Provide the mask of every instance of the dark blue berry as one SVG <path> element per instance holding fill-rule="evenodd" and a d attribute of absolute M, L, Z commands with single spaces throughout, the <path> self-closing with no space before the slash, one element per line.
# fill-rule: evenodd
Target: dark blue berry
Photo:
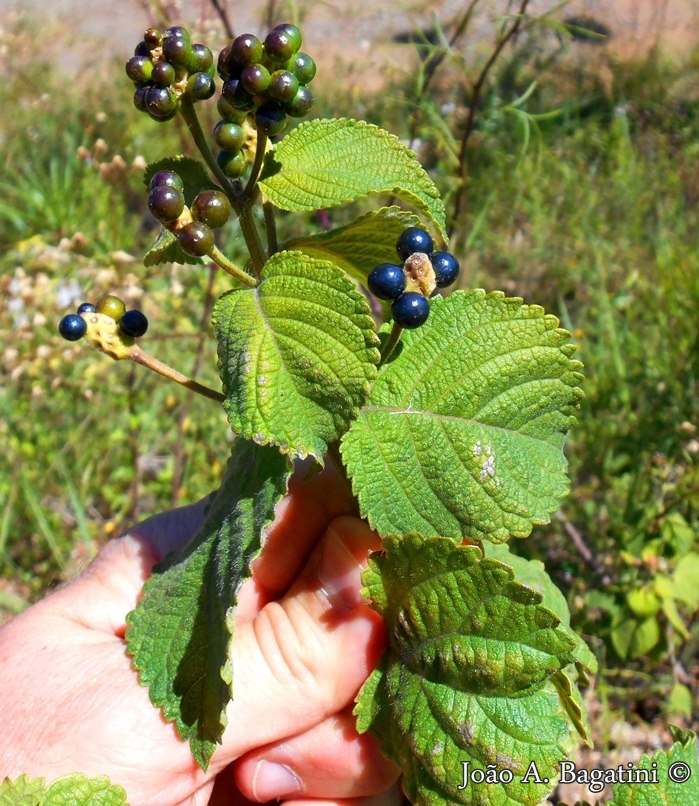
<path fill-rule="evenodd" d="M 402 260 L 406 260 L 410 255 L 419 252 L 428 254 L 432 253 L 434 246 L 431 236 L 423 229 L 416 227 L 408 227 L 399 237 L 396 244 L 396 249 L 399 256 Z"/>
<path fill-rule="evenodd" d="M 381 299 L 390 300 L 395 300 L 404 292 L 406 283 L 405 275 L 402 267 L 395 264 L 387 263 L 383 263 L 376 266 L 368 276 L 368 285 L 369 289 L 373 294 Z"/>
<path fill-rule="evenodd" d="M 81 303 L 77 310 L 78 315 L 86 313 L 92 313 L 96 312 L 96 306 L 91 303 L 85 302 Z"/>
<path fill-rule="evenodd" d="M 59 334 L 65 339 L 69 341 L 77 341 L 85 335 L 87 329 L 87 325 L 84 319 L 79 314 L 68 314 L 61 319 L 58 326 Z"/>
<path fill-rule="evenodd" d="M 124 313 L 119 320 L 118 325 L 120 330 L 124 335 L 136 338 L 144 335 L 148 328 L 148 321 L 146 316 L 139 310 L 131 310 Z"/>
<path fill-rule="evenodd" d="M 450 285 L 457 279 L 460 269 L 458 261 L 450 253 L 442 251 L 438 251 L 429 256 L 432 264 L 435 275 L 436 283 L 438 287 L 444 287 Z"/>
<path fill-rule="evenodd" d="M 278 134 L 286 127 L 286 114 L 281 104 L 275 101 L 269 101 L 258 108 L 255 119 L 258 130 L 262 131 L 271 136 Z"/>
<path fill-rule="evenodd" d="M 429 315 L 430 309 L 429 300 L 421 294 L 416 292 L 406 292 L 399 297 L 392 303 L 391 308 L 392 315 L 396 324 L 409 329 L 416 328 L 424 324 Z"/>

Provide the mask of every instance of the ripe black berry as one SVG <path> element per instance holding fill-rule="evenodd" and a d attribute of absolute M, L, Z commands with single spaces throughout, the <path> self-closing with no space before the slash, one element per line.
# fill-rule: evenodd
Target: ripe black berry
<path fill-rule="evenodd" d="M 227 196 L 221 191 L 212 189 L 201 191 L 194 200 L 191 207 L 191 211 L 193 219 L 200 221 L 215 229 L 224 225 L 228 220 L 231 214 L 231 205 Z"/>
<path fill-rule="evenodd" d="M 59 334 L 65 339 L 69 341 L 77 341 L 85 335 L 87 329 L 87 325 L 84 319 L 79 314 L 68 314 L 61 319 L 58 326 Z"/>
<path fill-rule="evenodd" d="M 419 252 L 431 254 L 434 246 L 431 236 L 423 229 L 416 227 L 409 227 L 401 233 L 396 244 L 396 249 L 399 256 L 402 260 L 406 260 L 410 255 Z"/>
<path fill-rule="evenodd" d="M 114 295 L 107 295 L 99 300 L 96 307 L 98 313 L 109 316 L 118 322 L 125 312 L 125 304 L 120 298 Z"/>
<path fill-rule="evenodd" d="M 179 243 L 184 252 L 193 256 L 200 257 L 208 254 L 212 249 L 215 243 L 214 234 L 211 228 L 204 223 L 197 221 L 192 221 L 181 228 L 177 234 Z"/>
<path fill-rule="evenodd" d="M 174 188 L 180 191 L 184 191 L 184 184 L 182 179 L 178 173 L 171 170 L 165 169 L 156 172 L 149 181 L 149 188 L 151 190 L 156 187 L 163 186 Z"/>
<path fill-rule="evenodd" d="M 149 84 L 148 85 L 140 86 L 135 90 L 133 98 L 133 102 L 136 109 L 142 112 L 146 112 L 146 96 L 150 88 Z"/>
<path fill-rule="evenodd" d="M 430 307 L 428 299 L 421 294 L 416 292 L 406 292 L 400 296 L 392 303 L 391 308 L 392 315 L 396 324 L 409 329 L 416 328 L 424 324 L 429 315 Z"/>
<path fill-rule="evenodd" d="M 314 101 L 314 97 L 311 91 L 305 86 L 300 86 L 295 96 L 285 107 L 287 114 L 292 117 L 304 117 L 310 110 Z"/>
<path fill-rule="evenodd" d="M 239 66 L 244 67 L 254 63 L 259 62 L 263 54 L 263 47 L 261 41 L 254 34 L 241 34 L 233 40 L 230 46 L 230 58 Z"/>
<path fill-rule="evenodd" d="M 178 189 L 164 185 L 154 187 L 149 193 L 148 198 L 148 207 L 153 216 L 159 221 L 163 223 L 167 223 L 175 221 L 179 218 L 183 211 L 185 203 L 184 194 Z"/>
<path fill-rule="evenodd" d="M 91 303 L 85 302 L 80 304 L 80 305 L 77 309 L 77 313 L 78 315 L 86 313 L 92 313 L 96 312 L 96 306 Z"/>
<path fill-rule="evenodd" d="M 136 338 L 143 336 L 146 332 L 148 328 L 148 321 L 146 316 L 139 310 L 131 310 L 124 313 L 119 320 L 118 325 L 120 330 L 124 335 Z"/>
<path fill-rule="evenodd" d="M 390 300 L 394 300 L 400 296 L 405 290 L 406 280 L 402 267 L 395 264 L 387 263 L 382 263 L 372 270 L 368 276 L 368 285 L 369 289 L 373 294 L 381 299 Z"/>
<path fill-rule="evenodd" d="M 457 279 L 460 269 L 458 261 L 450 253 L 442 251 L 438 251 L 429 256 L 435 275 L 436 283 L 438 287 L 444 287 L 450 285 Z"/>
<path fill-rule="evenodd" d="M 245 141 L 245 133 L 242 127 L 236 123 L 231 122 L 227 120 L 220 120 L 217 124 L 214 130 L 214 139 L 217 145 L 222 149 L 234 152 L 238 151 L 243 145 Z"/>

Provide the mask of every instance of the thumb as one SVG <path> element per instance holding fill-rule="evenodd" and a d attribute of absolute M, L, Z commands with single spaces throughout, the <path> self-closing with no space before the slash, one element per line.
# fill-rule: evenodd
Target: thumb
<path fill-rule="evenodd" d="M 268 603 L 253 620 L 237 626 L 232 645 L 233 681 L 233 699 L 228 708 L 228 728 L 224 736 L 221 761 L 231 760 L 252 749 L 305 731 L 347 706 L 379 659 L 385 643 L 383 621 L 360 599 L 361 573 L 366 564 L 368 552 L 379 547 L 378 536 L 359 518 L 344 516 L 332 521 L 298 579 L 282 599 Z"/>

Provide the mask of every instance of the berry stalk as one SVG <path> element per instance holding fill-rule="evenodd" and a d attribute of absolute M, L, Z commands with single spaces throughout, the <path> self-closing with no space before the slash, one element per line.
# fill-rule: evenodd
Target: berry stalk
<path fill-rule="evenodd" d="M 226 193 L 238 217 L 243 235 L 249 252 L 253 267 L 258 275 L 267 259 L 249 205 L 244 197 L 245 193 L 239 192 L 220 167 L 212 152 L 207 139 L 202 129 L 193 101 L 184 94 L 180 100 L 180 111 L 204 160 Z"/>
<path fill-rule="evenodd" d="M 397 345 L 403 330 L 403 327 L 394 321 L 388 337 L 382 347 L 380 357 L 379 366 L 382 366 L 388 359 Z"/>
<path fill-rule="evenodd" d="M 141 365 L 186 388 L 215 401 L 222 402 L 225 400 L 225 396 L 221 393 L 208 387 L 181 373 L 147 353 L 137 346 L 133 345 L 128 351 L 126 357 L 136 363 Z"/>

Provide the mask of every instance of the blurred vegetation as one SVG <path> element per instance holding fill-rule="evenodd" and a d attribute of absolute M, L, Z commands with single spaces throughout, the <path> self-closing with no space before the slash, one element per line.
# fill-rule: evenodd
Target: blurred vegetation
<path fill-rule="evenodd" d="M 488 67 L 511 18 L 481 50 L 462 48 L 468 25 L 425 32 L 404 47 L 416 52 L 409 71 L 387 70 L 383 92 L 362 92 L 355 86 L 332 104 L 321 99 L 315 114 L 363 116 L 399 134 L 415 148 L 445 194 L 452 217 L 452 248 L 463 264 L 461 287 L 501 288 L 556 313 L 572 334 L 586 367 L 585 400 L 569 444 L 572 492 L 552 521 L 517 548 L 544 561 L 570 600 L 575 626 L 586 635 L 602 661 L 598 689 L 649 718 L 660 712 L 697 720 L 699 666 L 699 236 L 699 51 L 681 62 L 665 60 L 658 48 L 633 61 L 615 57 L 591 41 L 572 41 L 561 20 L 524 20 Z M 208 307 L 226 283 L 202 267 L 182 266 L 147 272 L 138 261 L 155 236 L 139 183 L 144 162 L 181 149 L 172 127 L 159 127 L 132 111 L 129 87 L 65 81 L 47 53 L 45 64 L 34 54 L 0 85 L 1 106 L 14 111 L 0 122 L 0 242 L 3 246 L 0 280 L 0 433 L 4 461 L 0 465 L 0 608 L 13 613 L 81 566 L 103 541 L 140 516 L 202 495 L 212 489 L 228 452 L 225 419 L 215 404 L 168 386 L 160 379 L 58 339 L 55 323 L 77 302 L 112 291 L 144 309 L 152 323 L 143 345 L 158 357 L 216 386 L 215 349 L 208 328 Z M 33 37 L 31 23 L 21 17 L 2 43 L 16 54 L 30 53 L 21 41 Z M 110 75 L 122 75 L 116 61 Z"/>

